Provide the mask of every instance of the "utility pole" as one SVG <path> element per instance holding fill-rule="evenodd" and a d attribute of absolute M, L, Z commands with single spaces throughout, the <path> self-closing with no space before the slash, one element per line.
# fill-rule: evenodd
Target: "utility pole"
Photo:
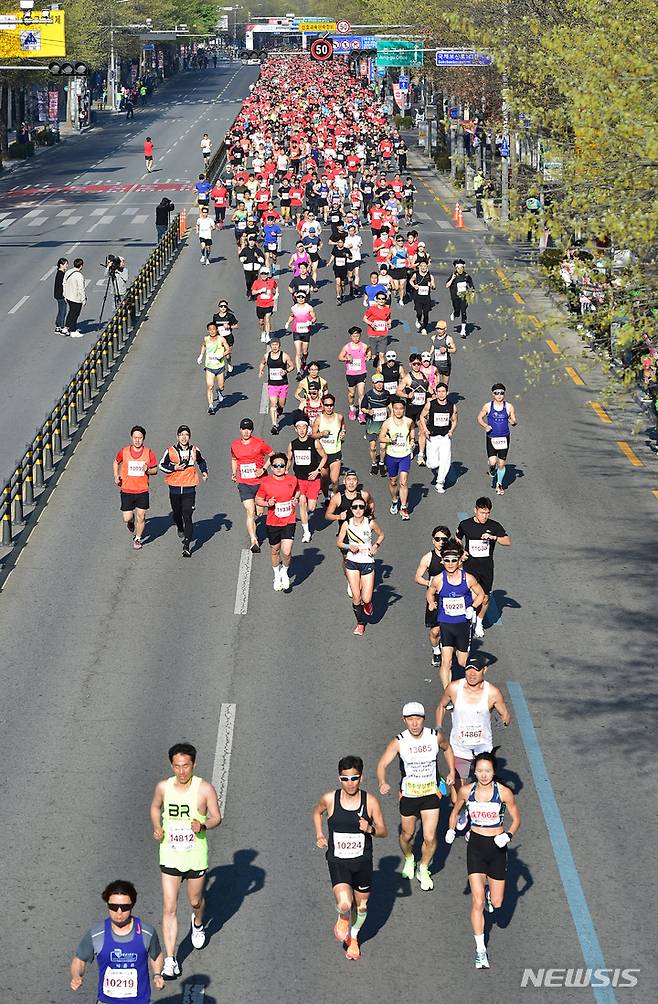
<path fill-rule="evenodd" d="M 507 74 L 505 70 L 502 75 L 503 99 L 502 109 L 503 113 L 503 145 L 507 140 L 507 156 L 502 156 L 501 171 L 501 221 L 505 222 L 509 221 L 509 158 L 511 153 L 511 149 L 509 139 L 509 109 L 507 101 Z"/>

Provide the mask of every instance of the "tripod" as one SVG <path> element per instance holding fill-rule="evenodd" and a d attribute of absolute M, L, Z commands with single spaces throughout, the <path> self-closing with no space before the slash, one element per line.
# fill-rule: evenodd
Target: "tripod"
<path fill-rule="evenodd" d="M 121 295 L 119 291 L 116 276 L 113 270 L 109 270 L 108 276 L 103 298 L 99 320 L 101 323 L 103 319 L 103 315 L 110 288 L 112 287 L 115 312 L 121 302 Z"/>

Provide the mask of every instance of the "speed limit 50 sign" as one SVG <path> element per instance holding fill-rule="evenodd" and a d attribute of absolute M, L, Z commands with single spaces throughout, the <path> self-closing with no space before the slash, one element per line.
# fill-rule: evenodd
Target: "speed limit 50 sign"
<path fill-rule="evenodd" d="M 351 28 L 351 24 L 346 20 L 342 19 L 342 20 L 337 21 L 336 27 L 337 33 L 346 35 L 350 33 Z"/>
<path fill-rule="evenodd" d="M 318 61 L 327 61 L 332 59 L 333 55 L 333 42 L 329 39 L 317 38 L 312 41 L 309 48 L 311 59 Z"/>

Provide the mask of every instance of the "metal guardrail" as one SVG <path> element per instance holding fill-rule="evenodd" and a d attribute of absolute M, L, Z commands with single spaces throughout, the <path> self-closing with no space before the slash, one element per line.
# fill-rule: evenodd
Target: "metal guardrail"
<path fill-rule="evenodd" d="M 71 377 L 54 406 L 4 483 L 0 502 L 1 548 L 14 548 L 28 528 L 30 518 L 37 508 L 42 497 L 55 482 L 87 421 L 110 383 L 115 369 L 135 335 L 143 318 L 145 308 L 160 285 L 183 240 L 180 234 L 180 214 L 176 215 L 162 239 L 153 250 L 129 287 L 120 304 L 75 373 Z M 0 585 L 7 556 L 0 553 Z"/>

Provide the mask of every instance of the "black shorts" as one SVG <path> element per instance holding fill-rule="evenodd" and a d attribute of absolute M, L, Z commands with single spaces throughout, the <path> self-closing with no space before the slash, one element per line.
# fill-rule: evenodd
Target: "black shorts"
<path fill-rule="evenodd" d="M 470 650 L 471 634 L 471 622 L 467 621 L 466 622 L 450 623 L 440 622 L 441 638 L 442 646 L 454 648 L 458 652 L 466 653 Z"/>
<path fill-rule="evenodd" d="M 400 815 L 405 816 L 415 816 L 419 819 L 421 811 L 436 809 L 440 809 L 440 799 L 438 794 L 429 794 L 417 797 L 412 797 L 403 795 L 400 799 L 399 804 Z"/>
<path fill-rule="evenodd" d="M 425 626 L 428 628 L 437 628 L 440 626 L 437 622 L 436 618 L 437 614 L 436 610 L 430 610 L 428 605 L 426 603 L 425 612 Z"/>
<path fill-rule="evenodd" d="M 375 569 L 375 562 L 358 563 L 350 559 L 348 551 L 345 555 L 345 565 L 346 569 L 359 572 L 363 576 L 374 573 Z"/>
<path fill-rule="evenodd" d="M 418 425 L 419 418 L 423 411 L 424 405 L 420 406 L 408 404 L 406 404 L 405 413 L 407 418 L 411 418 Z"/>
<path fill-rule="evenodd" d="M 280 544 L 282 540 L 294 539 L 296 523 L 276 526 L 270 525 L 266 526 L 267 537 L 270 545 L 275 545 Z"/>
<path fill-rule="evenodd" d="M 491 568 L 475 568 L 469 561 L 467 571 L 475 577 L 482 588 L 486 595 L 490 594 L 492 590 L 494 574 L 493 564 Z"/>
<path fill-rule="evenodd" d="M 365 383 L 367 379 L 367 372 L 362 374 L 346 374 L 346 378 L 347 384 L 349 388 L 355 387 L 360 384 Z"/>
<path fill-rule="evenodd" d="M 254 501 L 260 485 L 259 483 L 255 484 L 249 484 L 238 482 L 237 485 L 239 496 L 242 502 L 249 501 Z"/>
<path fill-rule="evenodd" d="M 346 884 L 357 891 L 364 893 L 369 892 L 372 884 L 373 868 L 373 860 L 371 856 L 352 859 L 339 859 L 327 860 L 332 887 L 341 884 Z"/>
<path fill-rule="evenodd" d="M 311 262 L 316 263 L 320 261 L 320 257 L 319 253 L 317 253 L 309 252 L 309 257 L 311 261 Z"/>
<path fill-rule="evenodd" d="M 149 510 L 149 492 L 132 493 L 121 491 L 120 496 L 121 501 L 120 508 L 122 512 L 130 512 L 136 509 Z"/>
<path fill-rule="evenodd" d="M 183 880 L 188 879 L 195 879 L 203 877 L 207 874 L 207 869 L 182 871 L 178 869 L 171 867 L 160 865 L 160 870 L 162 873 L 179 877 Z"/>
<path fill-rule="evenodd" d="M 327 454 L 328 468 L 334 463 L 338 462 L 342 464 L 342 450 L 340 450 L 335 453 L 331 454 Z"/>
<path fill-rule="evenodd" d="M 508 441 L 508 445 L 503 449 L 496 449 L 492 444 L 492 440 L 490 436 L 486 436 L 486 450 L 488 458 L 492 458 L 495 457 L 501 460 L 505 460 L 507 458 L 509 446 L 509 438 Z"/>
<path fill-rule="evenodd" d="M 273 306 L 268 307 L 264 307 L 256 306 L 256 314 L 258 319 L 263 319 L 267 316 L 273 313 Z"/>
<path fill-rule="evenodd" d="M 211 248 L 212 246 L 212 239 L 209 238 L 199 237 L 201 247 L 205 246 L 207 248 Z"/>
<path fill-rule="evenodd" d="M 467 848 L 467 871 L 469 875 L 476 873 L 485 875 L 493 880 L 505 880 L 507 867 L 507 847 L 500 848 L 496 845 L 493 837 L 482 835 L 471 830 Z"/>
<path fill-rule="evenodd" d="M 223 336 L 224 337 L 227 344 L 232 348 L 235 343 L 235 336 L 231 333 L 228 334 Z"/>
<path fill-rule="evenodd" d="M 406 267 L 392 268 L 389 273 L 392 279 L 397 280 L 407 279 L 407 271 Z"/>

